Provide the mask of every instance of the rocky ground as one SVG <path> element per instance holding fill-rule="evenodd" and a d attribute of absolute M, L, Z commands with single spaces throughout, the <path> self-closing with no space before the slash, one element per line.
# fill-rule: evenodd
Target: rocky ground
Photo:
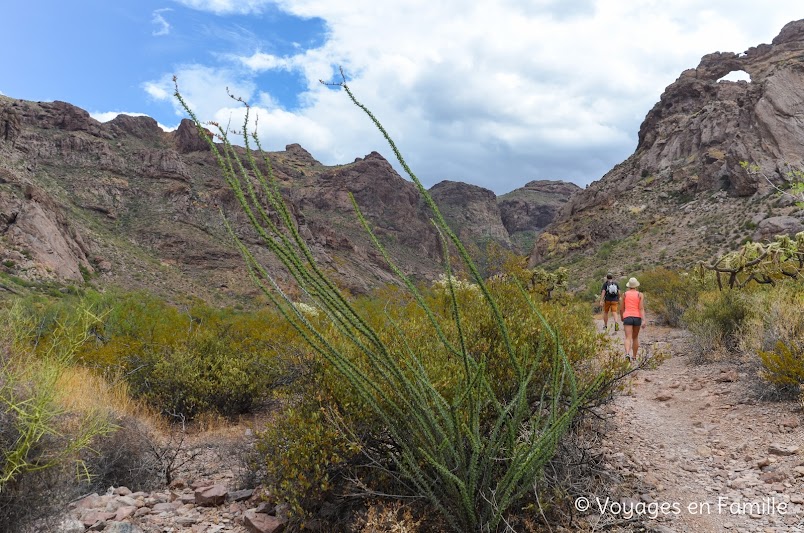
<path fill-rule="evenodd" d="M 133 492 L 126 487 L 111 487 L 103 494 L 89 494 L 71 503 L 67 512 L 57 525 L 42 531 L 65 533 L 82 533 L 86 531 L 104 531 L 108 533 L 172 533 L 176 532 L 199 533 L 269 533 L 282 531 L 284 527 L 281 520 L 276 517 L 277 509 L 263 501 L 262 495 L 249 481 L 247 459 L 243 454 L 255 437 L 251 429 L 238 426 L 224 428 L 192 434 L 182 445 L 184 452 L 182 462 L 169 486 L 153 492 Z M 184 458 L 192 459 L 184 464 Z"/>
<path fill-rule="evenodd" d="M 801 426 L 803 408 L 796 403 L 759 400 L 756 367 L 731 360 L 693 365 L 686 343 L 687 332 L 648 325 L 641 336 L 649 354 L 670 356 L 654 368 L 641 368 L 632 374 L 626 392 L 605 409 L 611 425 L 603 444 L 606 468 L 619 475 L 623 482 L 612 494 L 596 494 L 575 503 L 580 508 L 589 505 L 584 524 L 592 531 L 636 531 L 708 533 L 721 532 L 804 532 L 804 431 Z M 610 333 L 618 336 L 616 347 L 620 351 L 622 332 Z"/>

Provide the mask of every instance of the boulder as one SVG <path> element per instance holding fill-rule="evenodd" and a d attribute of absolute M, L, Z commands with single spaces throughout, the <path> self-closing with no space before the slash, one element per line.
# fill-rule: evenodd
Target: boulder
<path fill-rule="evenodd" d="M 203 506 L 215 506 L 222 505 L 226 500 L 229 491 L 223 485 L 211 485 L 213 486 L 202 487 L 195 489 L 195 504 Z"/>
<path fill-rule="evenodd" d="M 262 513 L 258 513 L 253 509 L 249 509 L 244 513 L 243 520 L 244 525 L 249 532 L 254 533 L 281 533 L 285 528 L 285 523 L 277 517 Z"/>

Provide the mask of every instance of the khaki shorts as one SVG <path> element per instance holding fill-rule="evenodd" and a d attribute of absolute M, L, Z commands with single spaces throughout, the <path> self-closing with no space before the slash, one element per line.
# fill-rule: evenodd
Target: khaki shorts
<path fill-rule="evenodd" d="M 604 301 L 604 312 L 610 312 L 617 313 L 618 311 L 618 306 L 619 302 L 617 301 Z"/>

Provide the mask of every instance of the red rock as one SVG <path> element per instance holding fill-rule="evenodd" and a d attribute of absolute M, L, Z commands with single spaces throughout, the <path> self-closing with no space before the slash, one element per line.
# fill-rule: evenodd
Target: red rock
<path fill-rule="evenodd" d="M 93 525 L 98 522 L 102 522 L 113 519 L 116 513 L 111 513 L 103 511 L 90 511 L 83 514 L 81 518 L 82 523 L 87 527 L 91 527 Z"/>
<path fill-rule="evenodd" d="M 133 516 L 136 511 L 137 511 L 137 507 L 133 506 L 125 506 L 118 508 L 115 514 L 114 519 L 116 521 L 121 521 L 129 517 Z"/>
<path fill-rule="evenodd" d="M 195 504 L 203 506 L 215 506 L 224 504 L 229 491 L 223 485 L 213 485 L 206 487 L 200 487 L 195 490 Z"/>
<path fill-rule="evenodd" d="M 174 511 L 182 505 L 178 502 L 165 502 L 156 504 L 152 507 L 153 512 L 170 512 Z"/>
<path fill-rule="evenodd" d="M 781 482 L 787 479 L 787 474 L 777 470 L 773 471 L 770 471 L 760 474 L 760 479 L 766 483 L 776 483 Z"/>
<path fill-rule="evenodd" d="M 77 509 L 87 509 L 96 508 L 100 506 L 101 498 L 96 492 L 83 498 L 79 500 L 73 504 L 71 506 Z"/>
<path fill-rule="evenodd" d="M 255 509 L 250 509 L 245 512 L 243 519 L 244 526 L 247 528 L 250 533 L 279 533 L 285 530 L 285 526 L 284 522 L 274 516 L 262 513 L 257 513 Z"/>

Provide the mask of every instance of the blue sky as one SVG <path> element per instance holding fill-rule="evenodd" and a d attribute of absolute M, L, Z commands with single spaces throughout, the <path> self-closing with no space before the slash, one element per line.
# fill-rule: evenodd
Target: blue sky
<path fill-rule="evenodd" d="M 0 94 L 34 101 L 64 100 L 87 110 L 100 120 L 109 120 L 118 113 L 147 114 L 167 128 L 175 127 L 184 115 L 172 96 L 172 76 L 177 74 L 182 92 L 202 119 L 239 122 L 242 111 L 226 94 L 226 87 L 251 102 L 260 115 L 260 134 L 269 150 L 298 142 L 325 165 L 348 163 L 375 150 L 392 159 L 386 143 L 343 93 L 320 85 L 319 79 L 331 80 L 339 67 L 346 69 L 350 86 L 386 126 L 416 173 L 428 187 L 444 179 L 464 181 L 505 193 L 533 179 L 565 179 L 585 186 L 634 152 L 639 125 L 667 85 L 711 51 L 738 52 L 773 39 L 785 23 L 804 17 L 799 1 L 709 0 L 584 0 L 569 2 L 558 0 L 292 0 L 33 0 L 8 2 L 3 7 L 4 44 L 0 56 Z"/>
<path fill-rule="evenodd" d="M 258 49 L 279 55 L 295 54 L 298 50 L 321 46 L 327 33 L 324 21 L 316 18 L 306 19 L 287 14 L 270 4 L 258 13 L 231 13 L 223 15 L 169 1 L 138 0 L 134 1 L 84 0 L 63 1 L 36 0 L 11 2 L 3 9 L 9 31 L 8 40 L 19 45 L 2 51 L 2 71 L 7 73 L 0 82 L 0 91 L 9 96 L 31 100 L 63 100 L 93 112 L 122 111 L 148 114 L 167 126 L 175 126 L 177 119 L 172 101 L 150 98 L 143 85 L 169 73 L 195 65 L 205 65 L 211 68 L 231 68 L 231 55 L 248 55 Z M 277 71 L 255 75 L 244 68 L 234 75 L 271 88 L 272 94 L 290 109 L 297 106 L 297 95 L 303 88 L 296 73 Z"/>

